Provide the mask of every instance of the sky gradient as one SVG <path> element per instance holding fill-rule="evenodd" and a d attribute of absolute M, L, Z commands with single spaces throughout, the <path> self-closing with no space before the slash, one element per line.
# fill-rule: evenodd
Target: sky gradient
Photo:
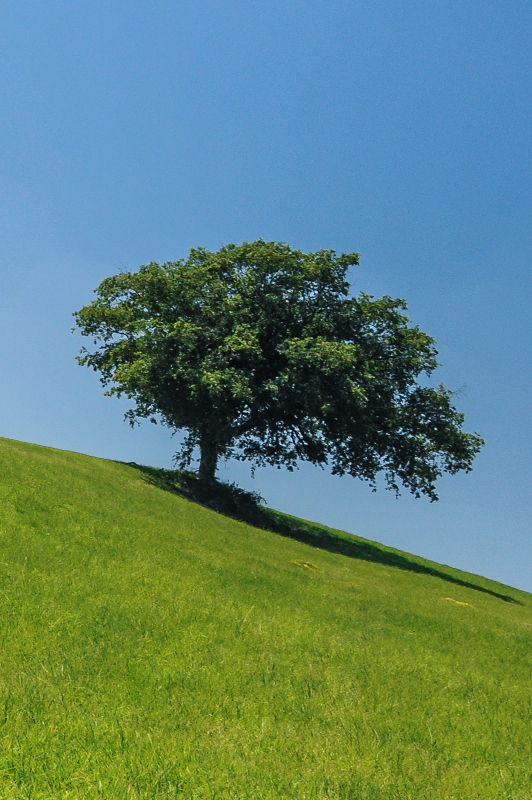
<path fill-rule="evenodd" d="M 351 272 L 352 290 L 406 298 L 411 320 L 436 339 L 442 365 L 433 379 L 461 392 L 455 402 L 466 415 L 466 430 L 478 432 L 488 441 L 471 474 L 441 480 L 439 504 L 402 497 L 306 466 L 294 474 L 264 468 L 252 482 L 246 464 L 223 464 L 219 476 L 261 492 L 271 506 L 532 591 L 531 404 L 532 199 L 531 168 L 532 71 L 530 3 L 512 2 L 281 2 L 270 0 L 219 2 L 31 2 L 7 0 L 0 10 L 0 364 L 0 435 L 126 461 L 170 467 L 175 445 L 167 429 L 147 423 L 132 431 L 122 419 L 128 404 L 104 397 L 97 376 L 74 362 L 82 339 L 72 332 L 72 312 L 91 301 L 94 288 L 108 275 L 146 263 L 186 257 L 190 248 L 257 239 L 279 240 L 306 251 L 324 248 L 361 253 L 361 266 Z"/>

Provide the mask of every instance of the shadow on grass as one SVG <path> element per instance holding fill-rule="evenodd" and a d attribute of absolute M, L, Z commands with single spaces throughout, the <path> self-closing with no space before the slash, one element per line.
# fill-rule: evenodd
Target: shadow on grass
<path fill-rule="evenodd" d="M 220 513 L 253 526 L 279 534 L 327 551 L 404 570 L 439 578 L 450 583 L 487 594 L 509 603 L 524 605 L 519 600 L 414 561 L 403 555 L 392 552 L 377 544 L 359 541 L 353 537 L 338 535 L 316 524 L 297 519 L 266 508 L 260 504 L 261 496 L 243 490 L 236 486 L 215 481 L 211 483 L 202 482 L 195 473 L 183 471 L 158 469 L 127 462 L 131 466 L 143 473 L 145 480 L 161 489 L 191 500 Z"/>

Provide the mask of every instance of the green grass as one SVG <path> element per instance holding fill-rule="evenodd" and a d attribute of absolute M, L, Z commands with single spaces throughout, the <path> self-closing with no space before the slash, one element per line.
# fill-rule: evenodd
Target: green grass
<path fill-rule="evenodd" d="M 187 499 L 194 487 L 173 482 L 171 474 L 0 439 L 0 798 L 86 798 L 236 800 L 369 800 L 532 799 L 532 597 L 525 593 L 365 541 L 261 509 L 225 509 L 234 515 L 256 514 L 256 528 Z"/>

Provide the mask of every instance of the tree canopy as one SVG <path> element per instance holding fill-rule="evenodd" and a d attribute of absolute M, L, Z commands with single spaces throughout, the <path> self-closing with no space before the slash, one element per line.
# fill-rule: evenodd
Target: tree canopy
<path fill-rule="evenodd" d="M 221 456 L 250 461 L 254 466 L 268 464 L 293 469 L 300 460 L 331 468 L 333 474 L 357 476 L 375 486 L 376 476 L 382 472 L 388 486 L 398 492 L 401 483 L 415 495 L 437 499 L 434 482 L 444 473 L 468 472 L 483 442 L 480 436 L 462 431 L 464 417 L 453 405 L 453 394 L 442 386 L 430 389 L 424 381 L 438 365 L 434 340 L 408 321 L 405 301 L 387 296 L 377 299 L 364 293 L 351 297 L 346 271 L 360 261 L 357 253 L 340 255 L 329 249 L 307 254 L 281 243 L 261 241 L 225 246 L 215 253 L 203 248 L 191 250 L 188 259 L 161 264 L 153 263 L 105 279 L 95 291 L 97 299 L 73 314 L 83 335 L 93 338 L 96 350 L 83 349 L 77 361 L 99 372 L 109 395 L 125 396 L 135 403 L 127 415 L 132 424 L 142 418 L 159 419 L 174 431 L 184 430 L 187 434 L 178 456 L 183 467 L 190 464 L 195 447 L 200 447 L 200 477 L 213 480 Z"/>

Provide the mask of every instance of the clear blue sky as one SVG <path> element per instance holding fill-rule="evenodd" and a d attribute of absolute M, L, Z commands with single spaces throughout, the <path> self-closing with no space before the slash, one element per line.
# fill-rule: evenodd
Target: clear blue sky
<path fill-rule="evenodd" d="M 532 9 L 525 0 L 411 0 L 291 0 L 180 0 L 92 0 L 5 0 L 0 11 L 0 305 L 0 435 L 107 457 L 170 467 L 174 444 L 166 429 L 147 424 L 132 432 L 122 420 L 126 405 L 104 396 L 96 375 L 74 363 L 81 338 L 71 334 L 72 311 L 89 302 L 99 281 L 123 268 L 184 257 L 194 245 L 210 247 L 259 237 L 284 241 L 296 248 L 362 252 L 361 267 L 352 273 L 353 290 L 404 297 L 412 320 L 437 339 L 442 367 L 434 379 L 463 392 L 456 403 L 466 414 L 466 429 L 481 433 L 488 442 L 472 474 L 441 480 L 439 504 L 378 490 L 304 466 L 297 474 L 261 469 L 252 483 L 245 465 L 227 464 L 220 476 L 260 490 L 270 505 L 532 591 L 531 255 Z"/>

